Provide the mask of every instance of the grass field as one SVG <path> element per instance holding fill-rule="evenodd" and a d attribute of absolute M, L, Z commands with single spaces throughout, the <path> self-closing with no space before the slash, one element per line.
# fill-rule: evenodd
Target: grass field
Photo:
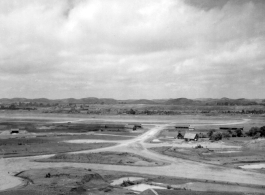
<path fill-rule="evenodd" d="M 163 165 L 163 163 L 157 162 L 143 157 L 138 155 L 125 152 L 121 153 L 122 152 L 101 152 L 99 153 L 95 153 L 67 154 L 58 154 L 52 157 L 45 159 L 41 159 L 37 161 L 40 162 L 73 162 L 84 163 L 103 164 L 126 165 L 135 166 L 156 166 Z"/>
<path fill-rule="evenodd" d="M 102 136 L 96 136 L 90 135 L 92 136 L 66 136 L 52 137 L 34 138 L 30 138 L 8 139 L 1 139 L 0 142 L 2 156 L 6 158 L 9 157 L 25 156 L 38 155 L 48 154 L 61 153 L 75 151 L 83 150 L 87 150 L 105 147 L 115 145 L 115 143 L 102 143 L 80 144 L 75 144 L 62 142 L 62 141 L 80 138 L 81 139 L 94 139 Z M 118 137 L 113 137 L 109 138 L 109 136 L 106 136 L 105 139 L 113 139 L 117 138 Z"/>

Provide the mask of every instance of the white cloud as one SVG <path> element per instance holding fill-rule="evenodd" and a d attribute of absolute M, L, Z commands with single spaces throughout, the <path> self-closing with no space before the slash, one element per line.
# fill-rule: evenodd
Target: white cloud
<path fill-rule="evenodd" d="M 150 0 L 146 1 L 98 0 L 83 1 L 79 0 L 68 1 L 38 0 L 34 1 L 24 0 L 2 0 L 0 4 L 0 77 L 1 81 L 0 86 L 5 92 L 6 97 L 18 96 L 51 97 L 51 98 L 97 96 L 121 98 L 166 98 L 182 96 L 190 97 L 225 96 L 235 97 L 249 94 L 248 97 L 260 97 L 265 95 L 260 89 L 263 79 L 265 63 L 265 16 L 264 11 L 265 5 L 260 1 L 244 1 L 237 3 L 228 0 L 222 4 L 204 1 L 206 6 L 192 4 L 186 0 Z M 243 92 L 245 87 L 249 87 L 250 93 Z M 241 92 L 235 95 L 232 91 Z"/>

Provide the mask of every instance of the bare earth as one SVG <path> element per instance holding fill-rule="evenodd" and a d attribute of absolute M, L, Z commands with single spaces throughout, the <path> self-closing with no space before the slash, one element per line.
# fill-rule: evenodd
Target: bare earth
<path fill-rule="evenodd" d="M 52 155 L 28 157 L 9 158 L 2 160 L 5 165 L 1 165 L 0 172 L 5 177 L 0 177 L 0 190 L 4 190 L 19 185 L 21 181 L 17 178 L 13 176 L 14 174 L 24 170 L 35 169 L 62 167 L 68 166 L 80 168 L 88 168 L 95 169 L 116 171 L 136 173 L 143 174 L 158 175 L 196 179 L 215 181 L 222 182 L 236 183 L 248 185 L 250 184 L 255 185 L 264 186 L 265 174 L 254 172 L 250 172 L 243 170 L 213 165 L 176 158 L 155 153 L 148 149 L 150 146 L 149 141 L 151 140 L 171 123 L 163 124 L 157 125 L 145 133 L 133 139 L 129 140 L 117 141 L 117 145 L 106 148 L 75 152 L 71 152 L 76 154 L 80 153 L 103 152 L 107 151 L 118 152 L 125 152 L 132 153 L 143 156 L 143 157 L 166 163 L 166 166 L 150 167 L 142 167 L 117 165 L 95 164 L 71 163 L 67 162 L 49 163 L 50 162 L 40 163 L 33 160 L 51 157 Z M 242 124 L 248 121 L 246 120 L 238 120 L 234 121 L 230 121 L 224 124 Z M 217 125 L 222 125 L 219 121 Z M 209 125 L 214 125 L 213 123 L 209 123 Z"/>

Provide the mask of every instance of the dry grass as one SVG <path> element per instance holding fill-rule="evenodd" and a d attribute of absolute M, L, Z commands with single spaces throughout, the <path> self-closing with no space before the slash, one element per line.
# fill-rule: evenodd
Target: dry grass
<path fill-rule="evenodd" d="M 54 156 L 47 159 L 41 159 L 37 161 L 40 162 L 72 162 L 83 163 L 104 164 L 110 164 L 120 165 L 141 166 L 154 166 L 163 165 L 163 163 L 158 162 L 145 158 L 141 156 L 130 153 L 125 152 L 121 153 L 115 152 L 101 152 L 99 153 L 90 153 L 70 154 L 59 154 Z"/>

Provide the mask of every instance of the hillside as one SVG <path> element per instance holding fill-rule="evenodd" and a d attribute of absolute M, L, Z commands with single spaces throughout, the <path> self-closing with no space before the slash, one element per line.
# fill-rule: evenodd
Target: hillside
<path fill-rule="evenodd" d="M 0 99 L 0 104 L 24 103 L 29 103 L 29 102 L 33 103 L 54 104 L 56 103 L 61 104 L 140 104 L 153 105 L 157 104 L 164 105 L 181 105 L 185 106 L 189 105 L 206 106 L 240 106 L 261 105 L 265 105 L 265 100 L 261 99 L 248 99 L 242 98 L 238 99 L 222 98 L 220 99 L 206 98 L 190 99 L 186 98 L 164 99 L 155 99 L 151 100 L 145 99 L 118 100 L 110 98 L 104 98 L 88 97 L 86 98 L 77 99 L 75 98 L 56 99 L 38 98 L 34 99 L 20 98 L 4 98 Z"/>

